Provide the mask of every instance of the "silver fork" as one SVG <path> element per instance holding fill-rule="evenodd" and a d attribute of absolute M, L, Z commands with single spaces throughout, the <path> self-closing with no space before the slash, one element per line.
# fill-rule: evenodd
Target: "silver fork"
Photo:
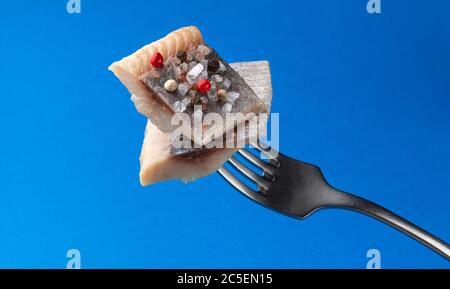
<path fill-rule="evenodd" d="M 244 176 L 256 184 L 258 189 L 254 190 L 241 181 L 223 166 L 218 171 L 230 184 L 246 196 L 264 206 L 292 217 L 303 219 L 320 209 L 327 208 L 336 208 L 349 209 L 370 216 L 391 226 L 411 237 L 450 260 L 450 248 L 449 244 L 394 213 L 372 202 L 357 196 L 333 188 L 324 178 L 319 167 L 286 156 L 258 142 L 252 145 L 268 158 L 268 162 L 262 160 L 246 149 L 240 149 L 238 153 L 263 171 L 263 175 L 258 174 L 233 157 L 227 162 Z"/>

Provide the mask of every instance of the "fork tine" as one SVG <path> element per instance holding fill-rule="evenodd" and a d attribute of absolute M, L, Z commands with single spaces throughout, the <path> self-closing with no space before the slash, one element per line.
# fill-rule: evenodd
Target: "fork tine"
<path fill-rule="evenodd" d="M 238 152 L 245 158 L 251 162 L 255 165 L 264 170 L 265 173 L 267 173 L 272 176 L 274 175 L 275 169 L 274 167 L 260 159 L 254 155 L 250 152 L 244 149 L 240 149 Z"/>
<path fill-rule="evenodd" d="M 238 190 L 243 193 L 247 196 L 259 202 L 263 201 L 264 197 L 263 195 L 255 191 L 243 183 L 237 178 L 227 169 L 223 166 L 218 170 L 218 171 L 221 176 L 234 187 Z"/>
<path fill-rule="evenodd" d="M 240 162 L 236 159 L 236 158 L 232 157 L 229 159 L 229 163 L 234 167 L 242 174 L 248 178 L 253 181 L 266 193 L 269 189 L 269 181 L 263 177 L 255 173 L 255 172 L 248 168 Z"/>
<path fill-rule="evenodd" d="M 258 140 L 257 143 L 251 143 L 250 145 L 266 156 L 269 160 L 272 163 L 277 166 L 279 165 L 279 162 L 277 158 L 279 154 L 279 152 L 267 145 L 263 143 Z"/>
<path fill-rule="evenodd" d="M 260 150 L 263 150 L 268 151 L 272 148 L 271 147 L 262 142 L 258 139 L 256 143 L 250 143 L 252 146 Z"/>

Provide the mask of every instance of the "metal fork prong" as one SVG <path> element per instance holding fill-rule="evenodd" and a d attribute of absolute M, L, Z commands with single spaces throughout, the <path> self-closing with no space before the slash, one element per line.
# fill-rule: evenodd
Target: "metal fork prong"
<path fill-rule="evenodd" d="M 278 166 L 279 166 L 279 162 L 277 158 L 279 154 L 279 152 L 273 149 L 269 146 L 259 141 L 256 143 L 251 143 L 250 145 L 256 149 L 261 153 L 265 155 L 273 165 Z"/>
<path fill-rule="evenodd" d="M 272 176 L 274 175 L 275 171 L 275 167 L 265 162 L 259 158 L 254 155 L 250 152 L 244 149 L 240 149 L 238 152 L 245 158 L 255 165 L 264 170 L 264 172 Z"/>
<path fill-rule="evenodd" d="M 254 142 L 250 143 L 250 145 L 254 146 L 252 147 L 259 148 L 257 149 L 262 150 L 267 151 L 271 149 L 271 147 L 266 144 L 262 142 L 258 139 L 256 143 Z"/>
<path fill-rule="evenodd" d="M 235 158 L 231 157 L 229 160 L 229 163 L 245 176 L 256 183 L 262 190 L 262 191 L 266 192 L 269 190 L 269 186 L 270 182 L 266 179 L 245 166 Z"/>
<path fill-rule="evenodd" d="M 261 194 L 259 192 L 255 191 L 242 182 L 237 178 L 227 169 L 223 166 L 218 170 L 218 171 L 221 176 L 235 188 L 249 197 L 259 202 L 263 201 L 265 197 Z"/>

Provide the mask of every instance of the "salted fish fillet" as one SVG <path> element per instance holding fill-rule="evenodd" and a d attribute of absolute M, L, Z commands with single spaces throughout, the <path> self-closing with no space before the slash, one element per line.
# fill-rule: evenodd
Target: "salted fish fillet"
<path fill-rule="evenodd" d="M 152 69 L 150 62 L 150 57 L 156 52 L 161 53 L 165 60 L 171 56 L 175 56 L 176 52 L 182 50 L 188 50 L 191 45 L 197 46 L 203 43 L 203 39 L 200 31 L 197 27 L 189 26 L 177 30 L 170 33 L 165 37 L 143 47 L 134 53 L 110 65 L 109 70 L 111 70 L 127 88 L 134 98 L 140 99 L 135 102 L 137 110 L 153 122 L 162 131 L 167 132 L 173 130 L 170 124 L 173 113 L 175 112 L 154 93 L 148 89 L 144 83 L 139 80 L 140 76 Z"/>
<path fill-rule="evenodd" d="M 219 148 L 204 150 L 194 154 L 174 154 L 171 149 L 170 139 L 171 133 L 164 133 L 149 120 L 148 120 L 141 152 L 140 161 L 140 182 L 144 186 L 167 180 L 178 179 L 186 182 L 194 180 L 214 172 L 222 166 L 237 150 L 236 148 Z M 270 108 L 272 97 L 272 89 L 269 63 L 266 61 L 255 61 L 253 62 L 243 62 L 230 64 L 244 79 L 255 92 L 260 100 Z"/>
<path fill-rule="evenodd" d="M 171 154 L 170 147 L 170 133 L 164 133 L 148 120 L 140 158 L 140 183 L 144 186 L 167 180 L 180 179 L 185 182 L 192 181 L 215 171 L 236 152 L 236 149 L 228 149 L 224 148 L 207 150 L 195 155 L 195 157 L 182 157 Z"/>

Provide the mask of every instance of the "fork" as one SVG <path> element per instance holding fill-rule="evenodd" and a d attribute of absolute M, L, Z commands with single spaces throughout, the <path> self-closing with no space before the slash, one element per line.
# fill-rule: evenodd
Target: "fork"
<path fill-rule="evenodd" d="M 223 165 L 218 171 L 223 178 L 235 188 L 249 198 L 266 207 L 295 218 L 303 219 L 320 209 L 331 208 L 349 209 L 372 217 L 402 232 L 438 253 L 450 261 L 450 248 L 449 244 L 403 218 L 375 203 L 354 195 L 336 189 L 329 185 L 318 166 L 299 161 L 286 156 L 259 142 L 251 145 L 259 151 L 261 156 L 265 155 L 267 162 L 245 149 L 240 149 L 238 152 L 242 157 L 262 170 L 262 176 L 246 166 L 233 156 L 228 160 L 228 164 L 245 177 L 257 185 L 256 190 L 247 185 L 234 175 Z"/>

